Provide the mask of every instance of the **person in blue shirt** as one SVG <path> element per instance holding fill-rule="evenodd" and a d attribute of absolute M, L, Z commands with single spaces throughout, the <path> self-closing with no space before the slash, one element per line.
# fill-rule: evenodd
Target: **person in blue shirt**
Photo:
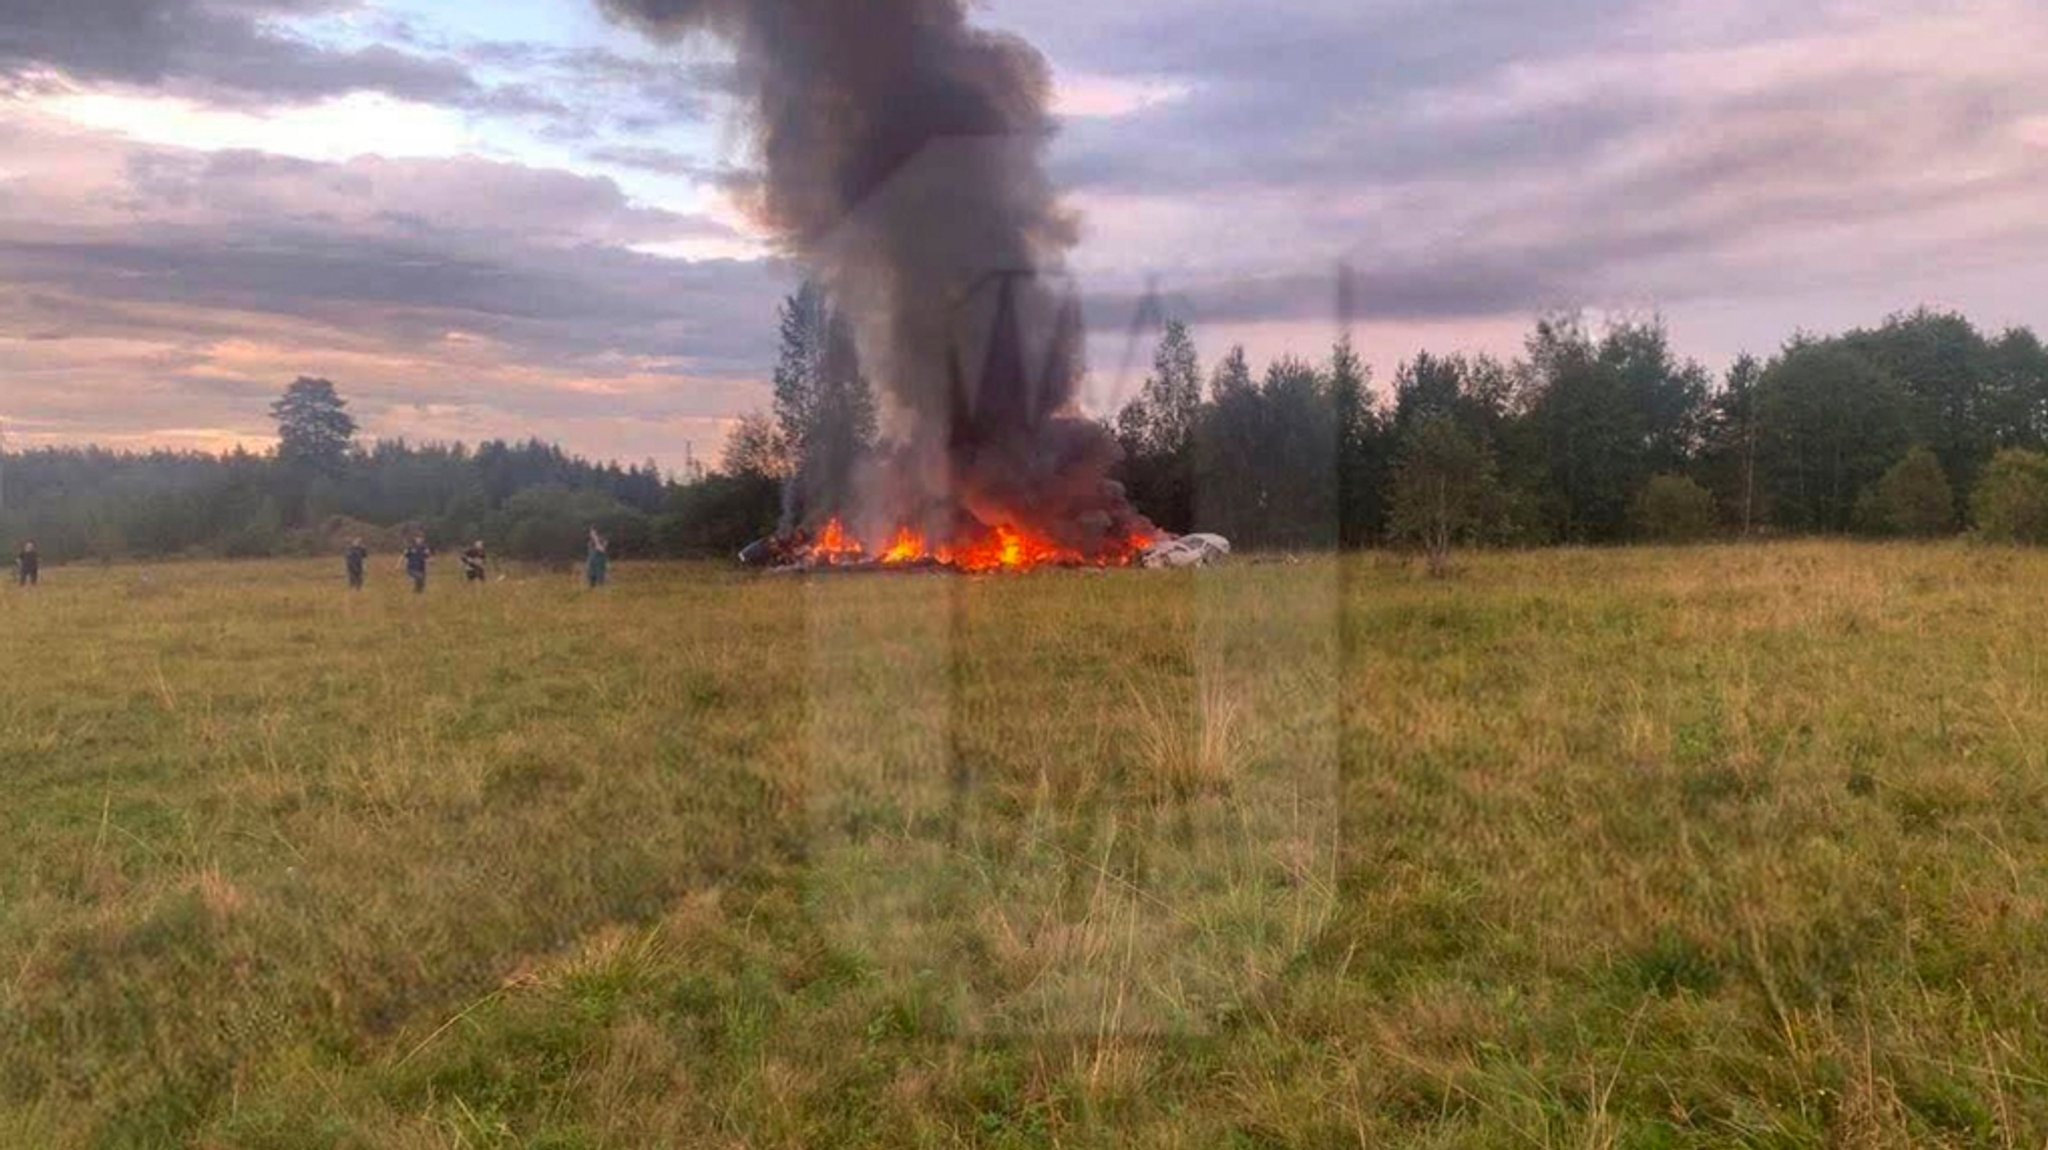
<path fill-rule="evenodd" d="M 404 564 L 407 575 L 412 581 L 415 593 L 423 593 L 426 588 L 429 561 L 432 554 L 424 536 L 415 536 L 404 553 Z"/>

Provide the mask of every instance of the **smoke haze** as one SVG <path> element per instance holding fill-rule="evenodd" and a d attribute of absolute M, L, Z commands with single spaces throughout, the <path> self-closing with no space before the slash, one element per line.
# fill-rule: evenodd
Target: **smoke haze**
<path fill-rule="evenodd" d="M 805 264 L 854 320 L 866 369 L 882 384 L 892 424 L 887 458 L 865 484 L 866 532 L 889 530 L 888 519 L 953 534 L 1007 521 L 1029 524 L 1085 551 L 1148 527 L 1107 477 L 1117 452 L 1108 434 L 1072 409 L 1082 373 L 1083 324 L 1062 271 L 1079 231 L 1046 174 L 1042 156 L 1054 130 L 1049 69 L 1036 48 L 1013 36 L 975 29 L 957 0 L 599 0 L 608 14 L 663 40 L 708 33 L 731 45 L 737 56 L 738 83 L 764 179 L 756 212 L 789 254 Z"/>

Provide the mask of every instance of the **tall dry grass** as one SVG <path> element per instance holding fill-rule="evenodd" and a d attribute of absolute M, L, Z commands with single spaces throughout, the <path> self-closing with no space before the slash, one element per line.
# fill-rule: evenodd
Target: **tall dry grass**
<path fill-rule="evenodd" d="M 39 593 L 1 596 L 0 1147 L 896 1146 L 2044 1146 L 2048 1126 L 2048 654 L 2039 640 L 2048 556 L 1950 546 L 1787 546 L 1475 556 L 1447 583 L 1378 557 L 1187 574 L 1048 575 L 1023 579 L 754 581 L 714 568 L 627 568 L 603 596 L 536 573 L 473 593 L 446 580 L 421 600 L 392 584 L 349 598 L 323 565 L 54 569 Z"/>

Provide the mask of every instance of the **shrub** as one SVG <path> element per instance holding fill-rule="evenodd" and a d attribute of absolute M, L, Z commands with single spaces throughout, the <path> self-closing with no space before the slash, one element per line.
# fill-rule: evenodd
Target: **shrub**
<path fill-rule="evenodd" d="M 1632 518 L 1638 533 L 1645 538 L 1670 543 L 1697 541 L 1711 534 L 1716 524 L 1715 502 L 1711 493 L 1689 477 L 1677 475 L 1661 475 L 1653 478 L 1636 497 L 1632 511 Z"/>
<path fill-rule="evenodd" d="M 497 542 L 502 554 L 523 559 L 563 561 L 583 556 L 590 528 L 596 527 L 619 545 L 621 534 L 631 531 L 644 538 L 646 533 L 637 524 L 638 515 L 611 497 L 595 490 L 578 490 L 556 485 L 542 485 L 517 492 L 485 522 L 485 536 Z M 615 558 L 626 549 L 622 546 L 614 546 Z"/>
<path fill-rule="evenodd" d="M 676 490 L 671 497 L 668 511 L 656 528 L 657 543 L 663 554 L 686 556 L 715 556 L 729 559 L 743 547 L 775 530 L 781 509 L 782 481 L 763 475 L 730 476 L 716 473 Z"/>
<path fill-rule="evenodd" d="M 1949 532 L 1955 527 L 1954 494 L 1937 457 L 1925 447 L 1915 447 L 1859 497 L 1856 513 L 1859 529 L 1878 534 L 1929 537 Z"/>
<path fill-rule="evenodd" d="M 2048 541 L 2048 454 L 2016 449 L 2001 450 L 1991 462 L 1973 495 L 1973 509 L 1976 528 L 1986 539 L 2007 543 L 2040 544 Z"/>
<path fill-rule="evenodd" d="M 1485 445 L 1469 436 L 1447 417 L 1433 416 L 1422 420 L 1407 436 L 1395 467 L 1389 530 L 1395 540 L 1419 545 L 1425 554 L 1431 576 L 1447 575 L 1452 546 L 1473 540 L 1484 530 L 1486 513 L 1497 485 L 1493 460 Z"/>

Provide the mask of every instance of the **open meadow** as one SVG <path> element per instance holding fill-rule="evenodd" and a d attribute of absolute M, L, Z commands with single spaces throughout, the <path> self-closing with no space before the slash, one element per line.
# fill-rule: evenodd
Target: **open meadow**
<path fill-rule="evenodd" d="M 818 1147 L 2029 1147 L 2048 1144 L 2048 555 L 1969 546 L 1785 545 L 1473 555 L 1445 582 L 1387 556 L 1244 563 L 1212 572 L 1049 572 L 1017 577 L 752 577 L 718 566 L 623 565 L 601 594 L 537 569 L 467 589 L 446 561 L 422 598 L 383 562 L 361 596 L 343 590 L 339 562 L 49 568 L 40 589 L 0 597 L 0 1148 Z"/>

